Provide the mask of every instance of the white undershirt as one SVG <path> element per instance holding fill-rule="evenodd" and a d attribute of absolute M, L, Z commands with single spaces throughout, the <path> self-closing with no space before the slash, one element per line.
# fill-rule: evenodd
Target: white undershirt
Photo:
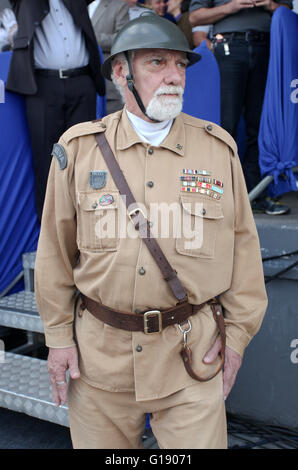
<path fill-rule="evenodd" d="M 126 109 L 127 116 L 134 129 L 139 136 L 144 142 L 149 143 L 154 146 L 159 146 L 164 139 L 165 139 L 169 132 L 173 123 L 173 119 L 156 123 L 152 122 L 148 122 L 133 114 Z"/>

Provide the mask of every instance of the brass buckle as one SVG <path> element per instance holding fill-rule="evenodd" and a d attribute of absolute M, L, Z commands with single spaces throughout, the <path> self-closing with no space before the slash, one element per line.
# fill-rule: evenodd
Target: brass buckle
<path fill-rule="evenodd" d="M 143 314 L 144 318 L 144 332 L 145 334 L 149 334 L 160 333 L 162 330 L 162 319 L 161 312 L 158 310 L 152 310 L 148 311 Z M 159 328 L 158 331 L 149 332 L 148 329 L 148 318 L 150 317 L 154 317 L 156 314 L 158 317 L 158 324 Z"/>

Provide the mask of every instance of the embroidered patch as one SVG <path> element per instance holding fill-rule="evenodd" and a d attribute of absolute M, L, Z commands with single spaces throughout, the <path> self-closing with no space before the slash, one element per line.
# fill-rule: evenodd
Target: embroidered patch
<path fill-rule="evenodd" d="M 100 171 L 91 171 L 90 174 L 90 186 L 94 189 L 99 189 L 103 188 L 106 184 L 107 180 L 107 172 L 106 170 L 102 170 Z"/>
<path fill-rule="evenodd" d="M 114 200 L 113 196 L 109 194 L 106 194 L 102 196 L 99 200 L 99 204 L 102 206 L 106 206 L 111 204 L 115 201 Z"/>
<path fill-rule="evenodd" d="M 58 161 L 60 169 L 60 170 L 64 170 L 67 166 L 67 156 L 66 152 L 64 148 L 61 144 L 55 143 L 53 146 L 52 152 L 51 155 L 56 157 Z"/>

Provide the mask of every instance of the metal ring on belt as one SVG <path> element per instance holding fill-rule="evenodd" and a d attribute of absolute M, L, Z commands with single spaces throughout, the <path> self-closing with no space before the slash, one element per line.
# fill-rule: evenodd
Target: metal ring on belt
<path fill-rule="evenodd" d="M 89 73 L 89 66 L 85 66 L 83 67 L 71 69 L 60 69 L 56 70 L 48 69 L 35 69 L 36 73 L 41 76 L 48 77 L 64 79 L 71 78 L 76 76 L 85 75 Z"/>

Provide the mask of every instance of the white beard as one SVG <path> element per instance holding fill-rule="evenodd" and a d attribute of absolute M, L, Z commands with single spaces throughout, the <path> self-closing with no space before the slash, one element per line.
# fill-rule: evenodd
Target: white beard
<path fill-rule="evenodd" d="M 173 119 L 179 115 L 182 109 L 183 101 L 183 88 L 180 86 L 161 86 L 155 93 L 153 97 L 150 101 L 147 107 L 146 112 L 147 116 L 151 119 L 159 121 L 165 121 L 171 119 Z M 177 94 L 177 97 L 171 97 L 161 96 L 165 94 Z"/>

